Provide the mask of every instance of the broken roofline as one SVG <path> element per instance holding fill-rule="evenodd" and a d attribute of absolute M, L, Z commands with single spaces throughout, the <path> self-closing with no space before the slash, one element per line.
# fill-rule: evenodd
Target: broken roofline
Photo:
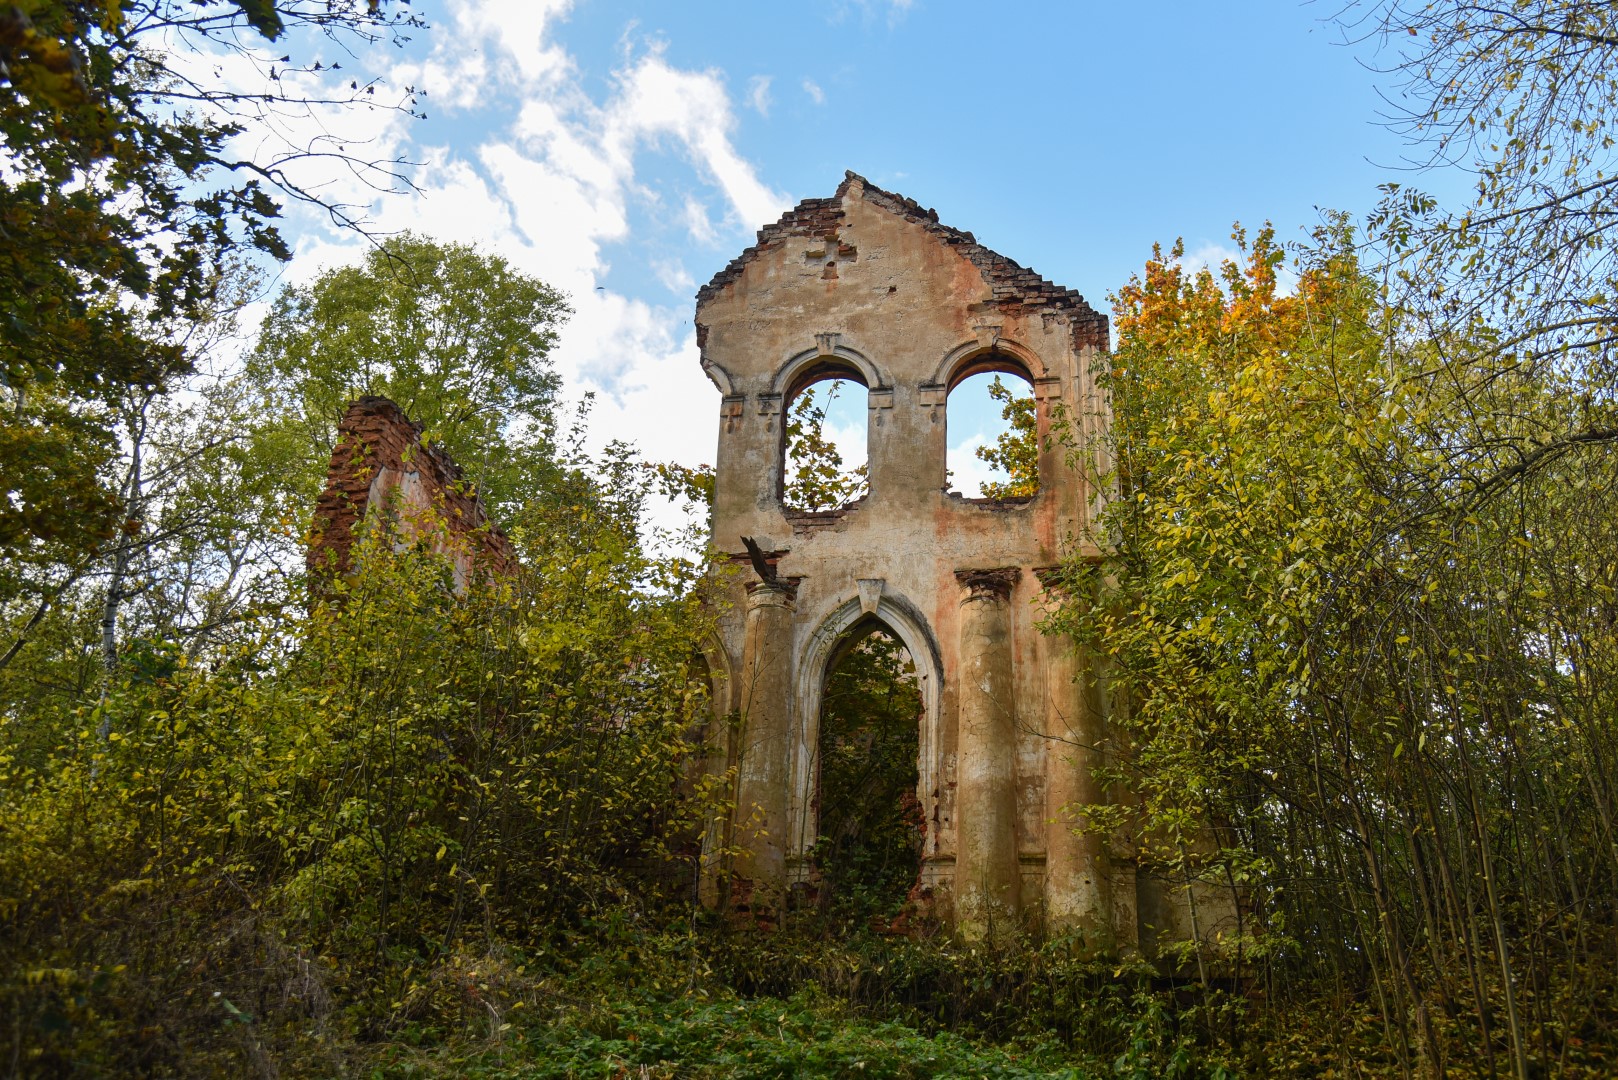
<path fill-rule="evenodd" d="M 758 232 L 756 242 L 722 268 L 696 295 L 698 310 L 729 286 L 756 257 L 783 244 L 790 236 L 832 241 L 844 219 L 843 201 L 852 188 L 866 202 L 919 225 L 945 245 L 956 250 L 979 270 L 996 306 L 1068 313 L 1075 323 L 1087 325 L 1086 343 L 1107 346 L 1107 318 L 1089 305 L 1078 291 L 1052 283 L 1033 271 L 978 243 L 972 233 L 939 224 L 937 212 L 901 195 L 881 189 L 850 170 L 832 198 L 807 199 Z"/>

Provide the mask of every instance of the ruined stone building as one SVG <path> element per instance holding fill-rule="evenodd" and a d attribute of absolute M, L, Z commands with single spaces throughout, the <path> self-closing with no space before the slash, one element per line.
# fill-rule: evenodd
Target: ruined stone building
<path fill-rule="evenodd" d="M 743 536 L 757 542 L 763 566 L 733 575 L 731 603 L 712 653 L 720 709 L 734 716 L 728 753 L 739 777 L 729 843 L 743 854 L 713 874 L 707 898 L 768 915 L 813 876 L 819 714 L 827 673 L 851 641 L 877 626 L 902 642 L 914 660 L 923 699 L 917 793 L 928 821 L 920 880 L 940 916 L 970 938 L 1040 920 L 1049 928 L 1081 928 L 1099 942 L 1130 949 L 1145 934 L 1187 936 L 1183 897 L 1137 868 L 1127 839 L 1078 832 L 1067 807 L 1108 797 L 1092 771 L 1111 752 L 1101 688 L 1071 642 L 1038 631 L 1054 566 L 1097 554 L 1086 528 L 1093 493 L 1050 429 L 1059 415 L 1080 441 L 1106 421 L 1090 370 L 1108 344 L 1108 321 L 1082 298 L 940 223 L 935 213 L 850 173 L 832 198 L 806 200 L 769 227 L 697 294 L 696 326 L 702 366 L 721 392 L 713 532 L 715 545 L 747 568 Z M 983 371 L 1007 372 L 1032 384 L 1041 441 L 1038 494 L 1019 500 L 976 500 L 946 490 L 946 398 L 961 380 Z M 783 504 L 785 424 L 794 395 L 830 377 L 864 385 L 868 404 L 868 495 L 837 511 L 800 513 Z"/>
<path fill-rule="evenodd" d="M 1228 932 L 1236 910 L 1220 889 L 1188 890 L 1140 862 L 1127 827 L 1105 835 L 1075 827 L 1074 806 L 1121 801 L 1095 771 L 1118 760 L 1104 673 L 1069 640 L 1040 632 L 1042 614 L 1061 599 L 1057 567 L 1099 557 L 1088 528 L 1096 494 L 1068 451 L 1105 430 L 1106 405 L 1092 382 L 1092 367 L 1108 346 L 1108 321 L 1073 290 L 1055 285 L 938 221 L 937 214 L 850 173 L 832 198 L 806 200 L 769 227 L 697 294 L 696 323 L 702 366 L 721 391 L 713 543 L 732 558 L 718 636 L 706 652 L 715 695 L 715 772 L 735 775 L 733 816 L 709 836 L 703 888 L 706 901 L 769 925 L 815 877 L 821 706 L 828 674 L 855 643 L 876 628 L 902 644 L 915 666 L 921 701 L 916 795 L 926 822 L 917 892 L 925 912 L 974 939 L 1030 925 L 1081 932 L 1102 951 L 1154 951 L 1156 942 L 1191 938 Z M 311 570 L 346 571 L 361 521 L 381 511 L 394 544 L 425 544 L 448 557 L 459 587 L 477 573 L 513 569 L 513 548 L 461 480 L 460 470 L 390 400 L 362 397 L 344 416 L 316 516 Z M 979 500 L 947 490 L 947 398 L 963 379 L 996 371 L 1028 381 L 1036 404 L 1039 490 L 1027 498 Z M 831 511 L 796 511 L 784 503 L 786 424 L 795 395 L 828 378 L 862 384 L 868 408 L 868 492 L 852 504 Z"/>

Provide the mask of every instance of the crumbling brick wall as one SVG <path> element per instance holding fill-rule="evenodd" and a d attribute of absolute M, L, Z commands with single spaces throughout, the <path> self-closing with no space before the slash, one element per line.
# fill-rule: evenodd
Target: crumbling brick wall
<path fill-rule="evenodd" d="M 510 540 L 490 518 L 461 469 L 441 447 L 422 442 L 422 426 L 412 421 L 397 404 L 385 397 L 365 396 L 352 403 L 339 424 L 325 488 L 316 504 L 307 564 L 312 574 L 347 573 L 360 526 L 370 515 L 386 512 L 403 539 L 427 542 L 451 561 L 459 588 L 464 588 L 479 571 L 507 575 L 518 565 Z"/>

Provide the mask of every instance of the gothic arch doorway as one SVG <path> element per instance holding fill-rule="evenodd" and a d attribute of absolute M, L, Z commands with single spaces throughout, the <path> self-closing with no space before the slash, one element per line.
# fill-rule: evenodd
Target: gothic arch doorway
<path fill-rule="evenodd" d="M 919 789 L 919 754 L 922 702 L 913 659 L 893 631 L 875 617 L 866 617 L 845 632 L 828 663 L 821 702 L 810 798 L 813 843 L 808 853 L 810 888 L 805 896 L 828 929 L 860 926 L 887 927 L 900 918 L 920 877 L 927 823 Z"/>
<path fill-rule="evenodd" d="M 809 639 L 797 669 L 796 708 L 798 735 L 791 748 L 788 855 L 789 875 L 792 881 L 807 885 L 816 874 L 817 843 L 824 856 L 821 804 L 824 733 L 843 740 L 878 737 L 878 732 L 852 733 L 844 717 L 836 717 L 837 731 L 822 733 L 829 688 L 834 696 L 840 688 L 835 681 L 840 665 L 859 649 L 866 652 L 857 658 L 869 668 L 873 662 L 893 659 L 870 656 L 873 634 L 888 640 L 908 669 L 905 675 L 914 688 L 913 772 L 908 774 L 915 785 L 905 811 L 926 824 L 916 857 L 918 862 L 938 852 L 935 813 L 940 765 L 940 728 L 941 663 L 939 650 L 922 614 L 901 597 L 883 592 L 881 581 L 861 582 L 861 595 L 849 598 L 824 618 Z M 883 751 L 892 752 L 897 743 L 891 739 L 883 741 Z"/>

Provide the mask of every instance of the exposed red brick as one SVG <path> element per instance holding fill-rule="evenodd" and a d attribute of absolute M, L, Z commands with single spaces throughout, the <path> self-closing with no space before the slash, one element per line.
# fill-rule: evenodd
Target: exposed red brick
<path fill-rule="evenodd" d="M 353 401 L 340 423 L 328 471 L 327 485 L 317 501 L 307 562 L 312 573 L 347 572 L 358 524 L 363 521 L 373 500 L 386 498 L 407 480 L 414 511 L 430 511 L 448 533 L 467 542 L 471 565 L 461 565 L 460 545 L 436 545 L 451 555 L 463 577 L 474 568 L 498 574 L 513 573 L 518 563 L 509 538 L 490 520 L 463 472 L 442 448 L 421 442 L 422 426 L 412 422 L 399 406 L 385 397 L 367 396 Z"/>
<path fill-rule="evenodd" d="M 997 308 L 1028 313 L 1063 313 L 1072 322 L 1074 345 L 1106 349 L 1109 345 L 1108 317 L 1094 310 L 1077 291 L 1050 282 L 1034 272 L 978 243 L 972 233 L 939 224 L 937 212 L 901 195 L 884 191 L 850 170 L 833 198 L 805 200 L 757 233 L 757 242 L 728 263 L 697 294 L 697 310 L 736 280 L 748 264 L 762 254 L 782 246 L 790 236 L 832 241 L 844 219 L 842 199 L 854 182 L 863 186 L 863 200 L 920 225 L 944 244 L 955 249 L 979 270 Z M 707 328 L 697 322 L 699 348 L 705 340 Z"/>

